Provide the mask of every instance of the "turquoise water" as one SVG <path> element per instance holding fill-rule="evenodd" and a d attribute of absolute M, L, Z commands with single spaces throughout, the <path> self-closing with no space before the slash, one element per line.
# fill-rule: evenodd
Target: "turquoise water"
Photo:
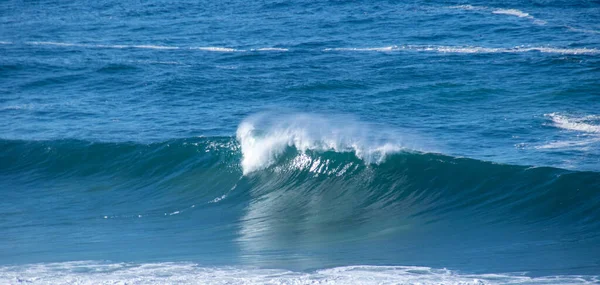
<path fill-rule="evenodd" d="M 516 1 L 306 2 L 170 2 L 166 1 L 32 2 L 8 1 L 0 3 L 0 121 L 0 193 L 0 279 L 3 283 L 65 284 L 246 283 L 477 284 L 598 284 L 600 251 L 600 5 L 592 1 Z"/>

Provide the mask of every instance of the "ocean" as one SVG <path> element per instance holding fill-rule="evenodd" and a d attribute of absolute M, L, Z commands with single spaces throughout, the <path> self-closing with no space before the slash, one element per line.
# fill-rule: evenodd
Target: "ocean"
<path fill-rule="evenodd" d="M 0 144 L 0 284 L 600 284 L 600 1 L 476 1 L 160 1 L 27 1 L 9 0 L 0 2 Z"/>

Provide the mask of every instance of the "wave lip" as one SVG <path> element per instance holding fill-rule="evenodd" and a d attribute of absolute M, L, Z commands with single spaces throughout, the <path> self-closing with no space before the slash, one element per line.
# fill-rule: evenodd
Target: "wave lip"
<path fill-rule="evenodd" d="M 201 267 L 193 263 L 177 263 L 173 262 L 136 264 L 130 263 L 107 263 L 91 261 L 69 262 L 0 267 L 0 280 L 8 283 L 47 284 L 174 284 L 197 284 L 200 279 L 203 284 L 390 284 L 461 284 L 465 285 L 502 284 L 594 284 L 598 282 L 598 276 L 559 276 L 531 277 L 515 274 L 465 274 L 445 269 L 413 266 L 369 266 L 363 265 L 338 267 L 310 272 L 301 272 L 279 269 L 267 269 L 240 267 Z"/>
<path fill-rule="evenodd" d="M 318 151 L 352 152 L 359 158 L 368 163 L 379 163 L 384 160 L 387 154 L 397 152 L 405 149 L 400 142 L 399 135 L 391 133 L 384 134 L 376 131 L 372 126 L 346 118 L 331 116 L 327 118 L 318 115 L 298 114 L 284 115 L 264 114 L 247 119 L 240 124 L 237 130 L 236 137 L 240 144 L 243 157 L 241 163 L 244 175 L 265 168 L 273 164 L 291 147 L 301 152 L 305 152 L 309 150 Z"/>

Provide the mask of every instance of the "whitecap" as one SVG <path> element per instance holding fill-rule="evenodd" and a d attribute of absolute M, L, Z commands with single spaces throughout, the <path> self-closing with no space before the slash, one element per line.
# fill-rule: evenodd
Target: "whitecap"
<path fill-rule="evenodd" d="M 514 16 L 522 18 L 533 18 L 530 14 L 517 9 L 496 9 L 492 11 L 493 14 L 508 15 Z"/>
<path fill-rule="evenodd" d="M 557 113 L 544 114 L 552 120 L 554 126 L 562 129 L 574 131 L 578 131 L 588 133 L 600 133 L 600 122 L 593 122 L 600 120 L 600 116 L 596 115 L 590 115 L 577 117 L 564 115 Z"/>
<path fill-rule="evenodd" d="M 347 117 L 331 115 L 326 117 L 316 114 L 297 113 L 293 114 L 276 114 L 267 113 L 251 117 L 243 121 L 238 127 L 236 137 L 241 146 L 242 158 L 241 164 L 244 174 L 269 167 L 291 146 L 302 153 L 309 150 L 320 151 L 351 152 L 361 159 L 368 163 L 382 163 L 388 154 L 398 152 L 406 149 L 404 141 L 407 135 L 357 121 Z M 320 161 L 310 163 L 306 158 L 301 157 L 295 162 L 297 166 L 321 165 Z M 415 149 L 416 139 L 412 138 L 411 149 Z"/>
<path fill-rule="evenodd" d="M 354 48 L 350 47 L 350 48 L 345 47 L 335 48 L 326 48 L 322 50 L 324 51 L 370 51 L 387 52 L 395 50 L 399 49 L 398 48 L 397 46 L 388 46 L 384 47 L 374 47 Z"/>
<path fill-rule="evenodd" d="M 166 50 L 170 50 L 179 49 L 179 47 L 175 46 L 168 46 L 150 45 L 134 45 L 130 47 L 144 49 L 153 49 Z"/>
<path fill-rule="evenodd" d="M 270 47 L 267 47 L 263 48 L 253 49 L 253 51 L 274 51 L 285 52 L 290 50 L 286 48 L 278 48 Z"/>
<path fill-rule="evenodd" d="M 457 9 L 469 11 L 474 10 L 484 10 L 488 8 L 484 6 L 460 5 L 456 5 L 454 6 L 450 6 L 446 8 L 453 9 Z"/>
<path fill-rule="evenodd" d="M 194 50 L 210 51 L 217 52 L 234 52 L 245 51 L 232 48 L 220 47 L 192 47 L 189 49 Z"/>

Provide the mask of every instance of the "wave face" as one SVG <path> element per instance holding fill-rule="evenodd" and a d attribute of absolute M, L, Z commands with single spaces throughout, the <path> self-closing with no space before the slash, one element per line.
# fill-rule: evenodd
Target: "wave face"
<path fill-rule="evenodd" d="M 214 265 L 245 265 L 298 270 L 366 263 L 374 265 L 407 264 L 454 268 L 471 272 L 500 272 L 529 271 L 539 275 L 564 274 L 590 274 L 598 271 L 598 247 L 592 246 L 600 241 L 600 173 L 580 172 L 553 168 L 506 165 L 397 148 L 369 161 L 361 145 L 344 142 L 326 146 L 289 131 L 298 129 L 289 126 L 286 139 L 276 140 L 270 135 L 279 128 L 253 135 L 247 134 L 248 121 L 240 126 L 237 139 L 229 137 L 189 138 L 149 144 L 92 142 L 71 140 L 43 141 L 0 140 L 0 188 L 4 189 L 0 209 L 3 220 L 0 225 L 8 240 L 21 240 L 19 244 L 1 243 L 6 262 L 85 260 L 161 260 L 166 257 Z M 168 245 L 169 251 L 155 250 L 158 244 Z M 270 151 L 260 149 L 255 143 L 269 147 Z"/>

